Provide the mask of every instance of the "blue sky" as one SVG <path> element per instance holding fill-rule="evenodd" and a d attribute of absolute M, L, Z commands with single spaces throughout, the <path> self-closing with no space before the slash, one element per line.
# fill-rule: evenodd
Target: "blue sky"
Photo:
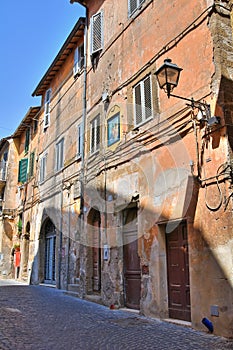
<path fill-rule="evenodd" d="M 36 106 L 40 105 L 41 99 L 37 97 L 32 97 L 31 95 L 50 65 L 80 16 L 85 16 L 85 11 L 83 7 L 75 2 L 72 6 L 68 0 L 41 0 L 37 1 L 29 0 L 12 0 L 1 2 L 0 41 L 1 48 L 0 61 L 1 72 L 0 79 L 0 140 L 4 137 L 9 136 L 14 132 L 24 117 L 31 106 Z"/>

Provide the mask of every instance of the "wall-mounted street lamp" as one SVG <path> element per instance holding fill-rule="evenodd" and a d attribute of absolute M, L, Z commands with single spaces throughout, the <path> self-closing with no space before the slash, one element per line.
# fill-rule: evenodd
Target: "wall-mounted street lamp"
<path fill-rule="evenodd" d="M 167 94 L 168 98 L 171 96 L 177 98 L 190 102 L 188 105 L 192 107 L 193 109 L 196 108 L 200 111 L 197 118 L 200 121 L 205 121 L 209 127 L 213 126 L 220 123 L 220 118 L 215 116 L 211 117 L 210 105 L 205 102 L 196 101 L 192 98 L 190 99 L 180 96 L 172 94 L 173 89 L 177 86 L 179 81 L 180 73 L 183 69 L 177 66 L 176 64 L 172 63 L 172 60 L 168 58 L 169 59 L 165 59 L 163 65 L 155 72 L 160 88 L 164 90 Z"/>

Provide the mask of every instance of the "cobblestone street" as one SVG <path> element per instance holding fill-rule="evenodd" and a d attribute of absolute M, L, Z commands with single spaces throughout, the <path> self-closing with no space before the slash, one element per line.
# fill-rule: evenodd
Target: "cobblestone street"
<path fill-rule="evenodd" d="M 128 349 L 141 350 L 145 349 L 172 350 L 227 350 L 233 349 L 233 343 L 225 339 L 208 334 L 204 331 L 199 333 L 190 328 L 140 316 L 134 313 L 120 310 L 112 310 L 103 306 L 66 295 L 63 291 L 42 286 L 30 286 L 0 281 L 0 350 L 7 350 L 35 349 L 40 350 L 86 350 L 109 349 L 113 350 Z"/>

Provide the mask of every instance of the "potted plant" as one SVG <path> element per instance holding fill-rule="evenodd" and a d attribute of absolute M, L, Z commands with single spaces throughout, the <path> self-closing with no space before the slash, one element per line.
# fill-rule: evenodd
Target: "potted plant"
<path fill-rule="evenodd" d="M 20 251 L 20 245 L 21 244 L 18 243 L 14 244 L 13 249 L 14 247 L 14 251 Z"/>

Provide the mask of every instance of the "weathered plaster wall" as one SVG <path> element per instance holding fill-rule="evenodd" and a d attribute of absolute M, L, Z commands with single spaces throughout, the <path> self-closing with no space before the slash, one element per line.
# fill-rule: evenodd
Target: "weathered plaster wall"
<path fill-rule="evenodd" d="M 226 58 L 231 38 L 229 34 L 229 14 L 223 18 L 216 12 L 208 14 L 206 10 L 213 2 L 200 1 L 196 2 L 179 1 L 166 2 L 156 1 L 146 2 L 147 7 L 134 19 L 127 19 L 127 2 L 120 2 L 119 11 L 109 14 L 110 2 L 106 1 L 98 9 L 103 9 L 104 18 L 112 18 L 104 22 L 105 30 L 104 49 L 101 54 L 97 67 L 93 72 L 89 60 L 88 83 L 88 109 L 100 102 L 102 93 L 106 90 L 113 94 L 106 114 L 118 100 L 124 125 L 121 140 L 114 150 L 115 157 L 107 153 L 106 165 L 107 173 L 107 189 L 113 196 L 112 208 L 120 221 L 120 210 L 129 203 L 129 198 L 134 191 L 139 193 L 139 214 L 138 233 L 140 238 L 139 246 L 142 268 L 142 288 L 141 309 L 145 314 L 162 317 L 168 317 L 168 306 L 165 237 L 165 230 L 170 228 L 166 224 L 156 225 L 162 220 L 187 218 L 189 240 L 192 323 L 195 328 L 202 329 L 201 320 L 204 316 L 211 318 L 214 323 L 216 333 L 228 336 L 232 333 L 231 327 L 232 303 L 231 261 L 228 254 L 232 249 L 232 203 L 224 201 L 231 193 L 228 188 L 229 182 L 220 181 L 218 188 L 216 178 L 212 181 L 202 181 L 199 187 L 192 176 L 197 176 L 199 167 L 201 179 L 217 176 L 218 169 L 228 160 L 228 140 L 224 126 L 224 112 L 215 105 L 220 93 L 221 70 L 231 79 L 231 63 Z M 132 108 L 126 105 L 132 103 L 132 97 L 126 87 L 132 87 L 145 68 L 145 73 L 160 65 L 168 56 L 183 69 L 179 86 L 174 93 L 178 95 L 200 99 L 205 98 L 211 106 L 212 116 L 217 112 L 221 119 L 221 124 L 218 130 L 210 131 L 200 125 L 195 136 L 190 110 L 184 107 L 184 102 L 166 96 L 163 92 L 159 92 L 159 101 L 160 115 L 137 130 L 129 132 L 132 128 Z M 103 287 L 105 304 L 112 303 L 114 299 L 112 295 L 114 282 L 117 286 L 117 301 L 121 301 L 122 285 L 122 262 L 119 249 L 118 255 L 115 251 L 108 263 L 104 263 Z M 103 155 L 100 151 L 100 156 L 89 160 L 87 178 L 104 173 Z M 220 313 L 218 318 L 210 315 L 211 305 L 218 305 Z M 116 234 L 108 227 L 108 239 L 114 246 Z M 231 100 L 225 94 L 221 101 L 222 105 Z M 91 205 L 99 203 L 87 197 L 87 203 Z M 119 275 L 112 271 L 111 266 L 118 268 Z M 164 26 L 164 18 L 169 19 L 169 26 Z M 155 88 L 154 98 L 158 100 L 158 93 Z M 221 199 L 220 188 L 224 199 L 217 208 Z M 90 119 L 96 115 L 92 108 Z M 229 267 L 225 268 L 227 258 Z M 199 20 L 191 25 L 200 15 Z M 224 61 L 224 68 L 219 66 Z M 104 207 L 101 203 L 99 210 Z"/>

